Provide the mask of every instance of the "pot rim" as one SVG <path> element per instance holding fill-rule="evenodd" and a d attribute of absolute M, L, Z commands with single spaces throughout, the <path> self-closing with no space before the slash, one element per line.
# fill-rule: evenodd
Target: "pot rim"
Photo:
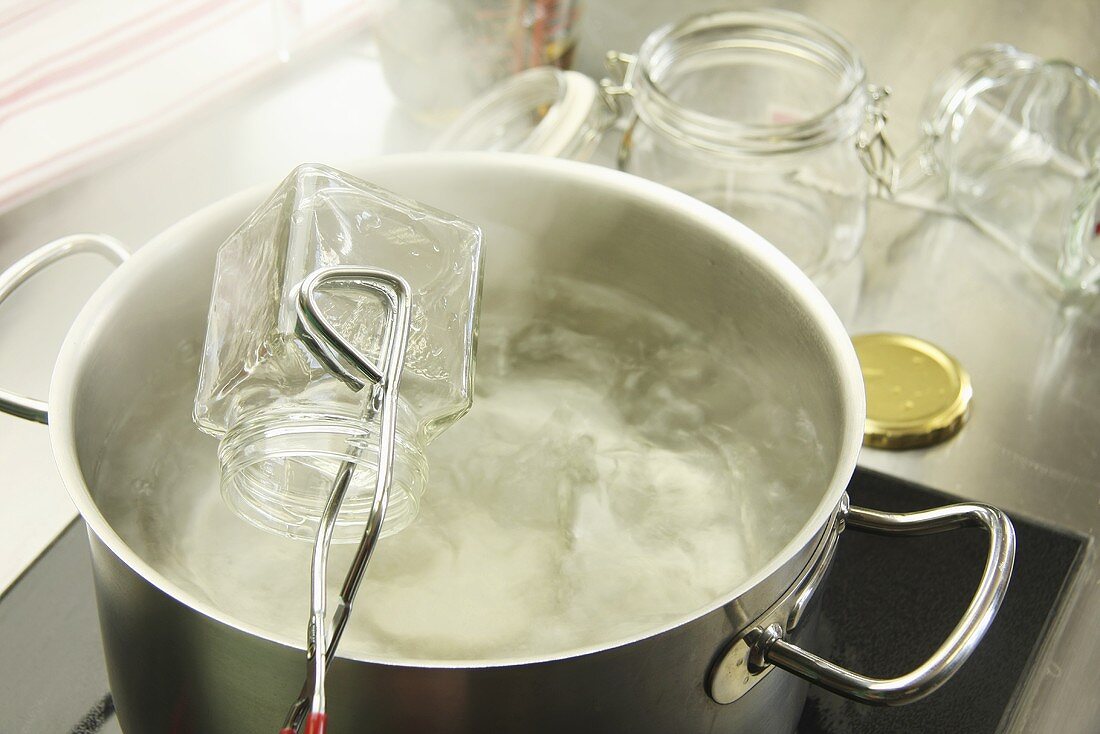
<path fill-rule="evenodd" d="M 618 195 L 638 198 L 657 208 L 677 210 L 776 276 L 822 331 L 827 350 L 840 376 L 841 403 L 846 407 L 839 454 L 829 485 L 806 523 L 770 561 L 730 591 L 696 609 L 663 624 L 622 638 L 548 654 L 491 659 L 457 660 L 413 660 L 340 652 L 339 657 L 364 663 L 438 669 L 497 668 L 552 662 L 619 648 L 668 632 L 720 609 L 772 576 L 833 520 L 838 503 L 854 471 L 863 436 L 866 399 L 860 368 L 848 334 L 828 302 L 800 269 L 762 237 L 724 213 L 685 194 L 644 179 L 604 167 L 572 161 L 519 154 L 495 153 L 435 153 L 396 154 L 349 161 L 343 168 L 367 177 L 393 169 L 463 167 L 475 173 L 520 171 L 524 174 L 569 179 L 575 186 L 613 190 Z M 169 253 L 188 244 L 187 232 L 248 202 L 260 202 L 279 182 L 274 180 L 250 187 L 202 208 L 156 235 L 108 278 L 84 306 L 64 340 L 51 380 L 49 430 L 57 467 L 70 496 L 90 530 L 128 567 L 168 596 L 211 619 L 264 640 L 304 651 L 304 641 L 275 634 L 225 613 L 192 595 L 152 567 L 115 532 L 94 501 L 77 458 L 72 414 L 76 389 L 88 353 L 104 332 L 111 330 L 105 316 L 134 284 L 149 274 Z"/>

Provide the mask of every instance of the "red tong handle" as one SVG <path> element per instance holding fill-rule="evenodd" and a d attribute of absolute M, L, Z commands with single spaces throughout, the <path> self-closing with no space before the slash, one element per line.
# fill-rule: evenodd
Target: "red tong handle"
<path fill-rule="evenodd" d="M 325 734 L 327 725 L 327 714 L 323 713 L 311 713 L 307 720 L 305 734 Z M 281 729 L 279 734 L 297 734 L 291 727 L 286 727 Z"/>

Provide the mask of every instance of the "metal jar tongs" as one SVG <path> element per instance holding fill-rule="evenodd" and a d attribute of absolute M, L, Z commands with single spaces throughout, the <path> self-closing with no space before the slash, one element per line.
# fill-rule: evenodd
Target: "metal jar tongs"
<path fill-rule="evenodd" d="M 363 447 L 360 443 L 348 448 L 351 459 L 341 462 L 319 523 L 311 564 L 311 608 L 307 634 L 307 673 L 301 692 L 287 714 L 280 734 L 299 734 L 305 725 L 305 734 L 324 734 L 326 727 L 325 677 L 327 668 L 334 658 L 357 592 L 378 541 L 387 506 L 392 475 L 397 416 L 397 399 L 410 328 L 409 286 L 401 277 L 381 269 L 358 267 L 335 267 L 316 270 L 301 283 L 296 301 L 296 334 L 306 347 L 331 373 L 356 392 L 370 388 L 363 421 L 370 426 L 378 418 L 378 471 L 370 515 L 340 591 L 340 603 L 333 616 L 331 634 L 326 631 L 327 594 L 326 585 L 328 554 L 337 518 Z M 362 290 L 380 298 L 386 316 L 378 366 L 338 333 L 322 315 L 316 296 L 319 290 Z"/>

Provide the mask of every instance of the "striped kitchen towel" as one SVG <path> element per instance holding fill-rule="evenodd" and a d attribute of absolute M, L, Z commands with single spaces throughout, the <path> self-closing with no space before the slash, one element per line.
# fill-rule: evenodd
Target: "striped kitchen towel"
<path fill-rule="evenodd" d="M 0 0 L 0 213 L 65 182 L 116 151 L 155 132 L 273 70 L 297 52 L 338 35 L 354 32 L 366 23 L 371 0 Z"/>

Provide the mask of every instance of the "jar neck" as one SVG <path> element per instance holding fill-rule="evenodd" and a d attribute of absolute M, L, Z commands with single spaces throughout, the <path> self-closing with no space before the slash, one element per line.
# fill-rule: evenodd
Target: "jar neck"
<path fill-rule="evenodd" d="M 1006 76 L 1034 69 L 1042 64 L 1042 60 L 1006 44 L 991 44 L 974 50 L 959 59 L 948 69 L 939 75 L 933 84 L 926 101 L 923 117 L 924 134 L 930 139 L 937 140 L 946 133 L 955 115 L 968 99 L 1003 81 Z"/>
<path fill-rule="evenodd" d="M 342 506 L 334 537 L 337 542 L 356 542 L 371 512 L 378 468 L 379 420 L 366 422 L 352 411 L 345 414 L 335 409 L 323 412 L 289 408 L 249 412 L 233 423 L 222 438 L 218 450 L 222 478 L 220 487 L 227 502 L 242 518 L 264 529 L 303 540 L 312 540 L 341 463 L 351 461 L 357 466 Z M 382 532 L 387 535 L 402 529 L 414 519 L 429 475 L 424 446 L 417 433 L 406 430 L 407 422 L 398 421 L 389 507 Z"/>
<path fill-rule="evenodd" d="M 755 156 L 779 154 L 816 148 L 856 136 L 867 117 L 870 106 L 865 70 L 853 47 L 836 33 L 805 17 L 784 11 L 730 11 L 695 16 L 657 30 L 647 38 L 639 52 L 630 84 L 636 113 L 643 123 L 672 139 L 712 154 L 731 156 Z M 670 81 L 687 61 L 702 54 L 743 50 L 797 61 L 820 73 L 823 81 L 831 80 L 837 92 L 831 102 L 799 119 L 757 123 L 711 114 L 678 102 L 670 91 Z"/>

